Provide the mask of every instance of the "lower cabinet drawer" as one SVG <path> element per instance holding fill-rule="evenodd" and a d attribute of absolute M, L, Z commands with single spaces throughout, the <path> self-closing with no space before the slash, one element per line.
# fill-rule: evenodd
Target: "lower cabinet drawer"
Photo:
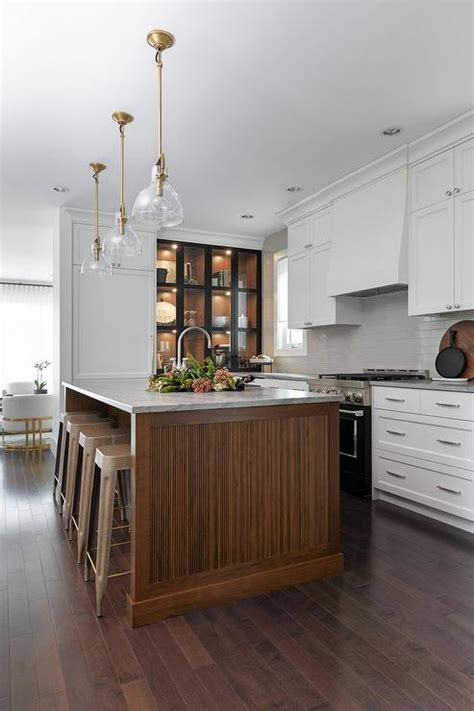
<path fill-rule="evenodd" d="M 373 391 L 373 406 L 377 408 L 395 411 L 416 413 L 420 413 L 420 391 L 416 389 L 381 386 L 373 386 Z"/>
<path fill-rule="evenodd" d="M 411 419 L 376 410 L 374 414 L 373 442 L 375 448 L 430 460 L 472 471 L 474 467 L 473 444 L 474 436 L 471 422 L 450 421 L 448 425 L 446 419 L 442 423 L 434 418 L 424 418 L 415 416 Z"/>
<path fill-rule="evenodd" d="M 373 484 L 375 488 L 431 507 L 470 520 L 474 520 L 473 503 L 473 482 L 467 479 L 450 475 L 439 470 L 436 466 L 426 462 L 407 457 L 393 457 L 388 453 L 373 449 Z"/>
<path fill-rule="evenodd" d="M 463 393 L 446 391 L 420 390 L 421 405 L 420 410 L 422 414 L 431 415 L 455 419 L 468 420 L 474 420 L 474 393 Z"/>

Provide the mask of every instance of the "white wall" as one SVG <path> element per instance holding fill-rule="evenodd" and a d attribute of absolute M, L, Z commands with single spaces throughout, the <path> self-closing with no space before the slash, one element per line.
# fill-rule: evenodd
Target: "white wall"
<path fill-rule="evenodd" d="M 53 276 L 53 225 L 36 224 L 27 218 L 22 221 L 19 217 L 17 222 L 2 221 L 0 240 L 0 279 L 21 281 L 52 282 Z"/>
<path fill-rule="evenodd" d="M 443 315 L 409 317 L 407 291 L 362 299 L 362 322 L 360 326 L 333 326 L 307 329 L 307 356 L 275 358 L 275 371 L 313 374 L 359 370 L 365 368 L 415 368 L 428 369 L 436 376 L 434 363 L 442 335 L 455 322 L 466 319 L 474 319 L 474 311 L 458 313 L 454 318 Z M 264 245 L 264 352 L 273 354 L 273 253 L 282 249 L 282 233 L 280 232 L 267 238 Z"/>

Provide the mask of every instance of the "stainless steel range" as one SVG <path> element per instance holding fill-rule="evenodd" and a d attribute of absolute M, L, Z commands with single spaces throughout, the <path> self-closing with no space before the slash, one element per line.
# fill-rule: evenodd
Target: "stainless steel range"
<path fill-rule="evenodd" d="M 400 370 L 366 369 L 361 372 L 351 373 L 320 374 L 318 382 L 312 385 L 311 389 L 317 392 L 343 395 L 345 401 L 340 404 L 340 481 L 342 490 L 360 496 L 371 497 L 371 383 L 379 381 L 426 380 L 429 376 L 429 371 L 415 370 Z"/>
<path fill-rule="evenodd" d="M 391 369 L 365 369 L 361 372 L 353 373 L 319 374 L 319 382 L 313 385 L 312 390 L 323 393 L 339 394 L 343 395 L 346 402 L 371 406 L 371 382 L 378 381 L 423 380 L 429 378 L 429 371 L 403 369 L 399 370 Z"/>

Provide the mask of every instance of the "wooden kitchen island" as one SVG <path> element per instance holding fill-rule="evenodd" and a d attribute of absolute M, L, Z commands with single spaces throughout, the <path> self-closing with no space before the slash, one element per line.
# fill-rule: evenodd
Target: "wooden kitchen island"
<path fill-rule="evenodd" d="M 65 411 L 99 410 L 116 416 L 121 425 L 130 424 L 132 433 L 132 505 L 131 580 L 128 601 L 129 619 L 133 626 L 311 579 L 341 573 L 343 564 L 339 541 L 339 426 L 338 397 L 306 392 L 250 387 L 243 392 L 198 394 L 178 393 L 162 394 L 145 392 L 146 384 L 143 380 L 103 380 L 65 383 Z"/>

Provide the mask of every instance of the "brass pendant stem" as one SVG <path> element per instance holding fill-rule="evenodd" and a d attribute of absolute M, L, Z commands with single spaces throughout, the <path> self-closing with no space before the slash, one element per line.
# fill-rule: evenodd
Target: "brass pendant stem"
<path fill-rule="evenodd" d="M 112 114 L 112 118 L 119 126 L 120 148 L 120 195 L 119 218 L 119 231 L 121 235 L 125 235 L 125 227 L 127 220 L 126 213 L 124 192 L 125 156 L 125 126 L 133 121 L 134 117 L 129 113 L 122 111 L 117 111 Z"/>
<path fill-rule="evenodd" d="M 119 229 L 121 235 L 125 234 L 125 223 L 126 219 L 125 215 L 124 188 L 124 141 L 125 137 L 124 132 L 124 126 L 120 124 L 119 128 L 120 136 L 120 206 Z"/>
<path fill-rule="evenodd" d="M 158 161 L 159 163 L 163 150 L 163 142 L 162 138 L 163 134 L 162 130 L 163 116 L 163 94 L 162 90 L 163 64 L 161 51 L 158 51 L 156 55 L 157 75 L 157 88 L 158 110 L 157 145 L 158 149 Z"/>

